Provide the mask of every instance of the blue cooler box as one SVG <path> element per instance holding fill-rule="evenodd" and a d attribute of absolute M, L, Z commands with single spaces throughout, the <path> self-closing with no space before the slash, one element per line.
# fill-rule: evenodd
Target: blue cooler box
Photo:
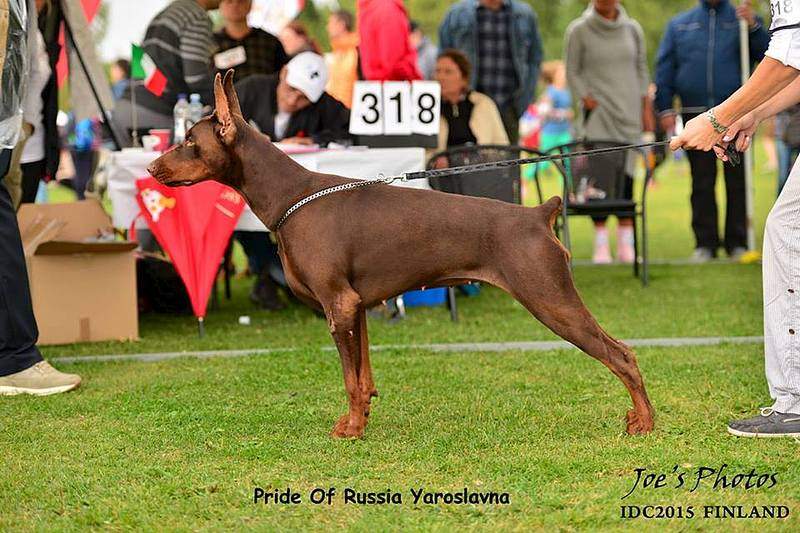
<path fill-rule="evenodd" d="M 406 307 L 433 306 L 442 305 L 446 304 L 447 294 L 447 288 L 430 288 L 432 289 L 410 291 L 403 295 L 403 302 Z"/>

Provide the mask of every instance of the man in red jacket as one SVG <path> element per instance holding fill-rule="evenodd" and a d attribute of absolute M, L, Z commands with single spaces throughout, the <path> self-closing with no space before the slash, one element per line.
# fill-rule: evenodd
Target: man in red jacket
<path fill-rule="evenodd" d="M 420 80 L 422 76 L 418 68 L 416 51 L 409 42 L 409 20 L 402 0 L 359 0 L 357 13 L 360 38 L 361 69 L 365 79 L 378 81 L 395 80 Z"/>

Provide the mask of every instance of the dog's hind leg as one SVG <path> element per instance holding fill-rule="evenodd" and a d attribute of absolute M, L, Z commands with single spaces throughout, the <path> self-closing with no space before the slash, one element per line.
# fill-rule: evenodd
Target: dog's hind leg
<path fill-rule="evenodd" d="M 631 434 L 647 433 L 653 429 L 653 409 L 649 400 L 634 352 L 624 344 L 614 339 L 603 330 L 581 300 L 574 285 L 568 263 L 568 253 L 556 239 L 548 236 L 544 240 L 533 243 L 524 240 L 515 242 L 513 250 L 508 250 L 502 255 L 501 280 L 497 284 L 525 306 L 534 316 L 555 333 L 606 365 L 623 383 L 631 396 L 634 408 L 627 413 L 627 431 Z"/>
<path fill-rule="evenodd" d="M 358 336 L 360 340 L 360 359 L 361 365 L 359 375 L 359 383 L 363 394 L 367 395 L 367 404 L 365 413 L 368 417 L 371 398 L 379 396 L 373 378 L 369 355 L 369 345 L 367 327 L 367 319 L 366 310 L 362 307 L 359 311 L 359 321 Z"/>
<path fill-rule="evenodd" d="M 340 355 L 346 391 L 348 396 L 349 406 L 348 414 L 342 416 L 335 425 L 331 434 L 336 437 L 362 437 L 366 426 L 370 395 L 363 390 L 359 377 L 362 372 L 362 329 L 359 314 L 364 312 L 359 295 L 349 287 L 345 290 L 336 292 L 330 299 L 324 298 L 320 300 L 325 311 L 331 333 Z"/>

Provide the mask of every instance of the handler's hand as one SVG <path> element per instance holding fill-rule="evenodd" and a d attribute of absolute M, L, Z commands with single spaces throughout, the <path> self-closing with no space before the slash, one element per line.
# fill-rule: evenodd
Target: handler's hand
<path fill-rule="evenodd" d="M 670 149 L 674 151 L 680 148 L 692 150 L 710 151 L 721 139 L 723 134 L 717 133 L 712 126 L 708 118 L 704 113 L 687 122 L 682 133 L 678 137 L 673 137 L 670 143 Z"/>
<path fill-rule="evenodd" d="M 734 123 L 724 135 L 722 145 L 724 147 L 735 140 L 735 147 L 737 151 L 744 152 L 750 147 L 754 135 L 760 123 L 761 122 L 750 112 Z M 715 145 L 714 151 L 718 158 L 724 161 L 728 161 L 724 148 Z"/>
<path fill-rule="evenodd" d="M 747 22 L 749 28 L 753 28 L 756 24 L 757 20 L 756 19 L 755 13 L 751 5 L 749 0 L 744 0 L 736 9 L 737 17 L 742 18 Z"/>

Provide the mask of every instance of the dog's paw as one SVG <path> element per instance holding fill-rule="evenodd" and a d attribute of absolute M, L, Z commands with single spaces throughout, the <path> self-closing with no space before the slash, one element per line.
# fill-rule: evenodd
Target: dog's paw
<path fill-rule="evenodd" d="M 359 427 L 354 426 L 350 424 L 350 416 L 347 414 L 339 418 L 339 419 L 334 426 L 330 436 L 337 438 L 361 438 L 364 434 L 364 429 L 363 425 Z"/>
<path fill-rule="evenodd" d="M 627 421 L 627 433 L 631 435 L 647 434 L 653 430 L 654 424 L 652 415 L 649 414 L 645 415 L 640 415 L 634 410 L 629 410 L 626 417 Z"/>

